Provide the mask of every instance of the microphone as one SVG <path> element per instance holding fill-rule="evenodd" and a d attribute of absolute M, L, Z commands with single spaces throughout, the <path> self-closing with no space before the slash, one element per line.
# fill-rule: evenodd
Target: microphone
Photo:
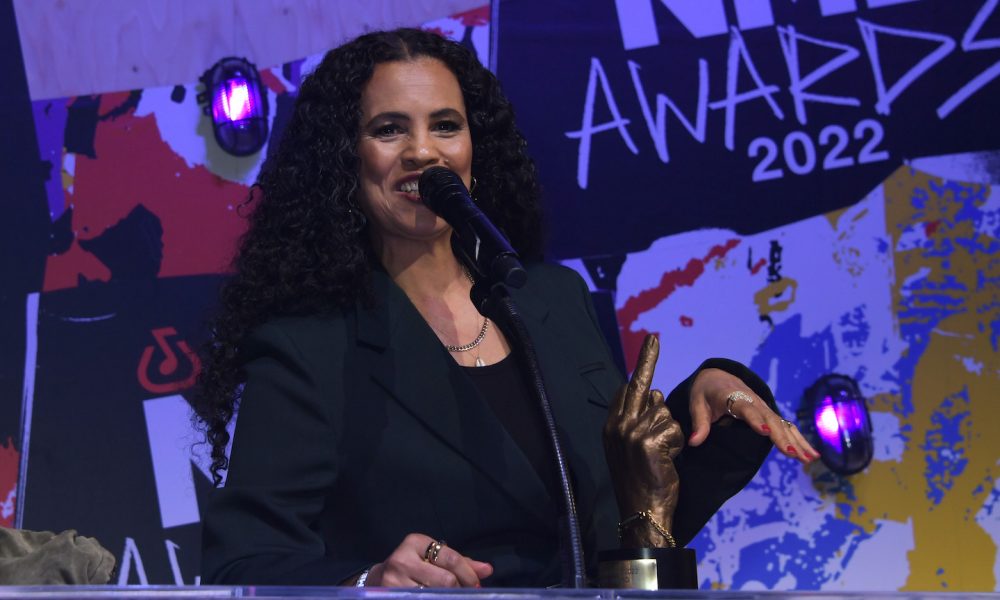
<path fill-rule="evenodd" d="M 526 283 L 527 275 L 516 253 L 505 236 L 499 231 L 473 201 L 461 178 L 455 173 L 447 168 L 436 166 L 425 170 L 420 177 L 418 185 L 422 202 L 451 225 L 454 231 L 452 242 L 453 248 L 466 265 L 491 284 L 500 282 L 514 288 L 520 288 Z"/>

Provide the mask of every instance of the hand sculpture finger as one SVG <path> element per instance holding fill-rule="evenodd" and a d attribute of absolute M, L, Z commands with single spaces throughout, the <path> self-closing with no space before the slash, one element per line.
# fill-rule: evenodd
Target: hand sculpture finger
<path fill-rule="evenodd" d="M 669 428 L 675 428 L 679 430 L 679 426 L 666 405 L 664 394 L 659 389 L 653 389 L 648 396 L 647 413 L 640 415 L 640 423 L 646 423 L 650 431 L 655 431 L 656 435 L 660 435 Z"/>
<path fill-rule="evenodd" d="M 672 460 L 678 456 L 685 446 L 685 441 L 683 432 L 680 426 L 676 421 L 672 421 L 671 425 L 668 431 L 669 447 L 670 448 L 669 457 Z"/>
<path fill-rule="evenodd" d="M 624 416 L 636 417 L 641 410 L 645 406 L 652 382 L 659 351 L 659 345 L 658 338 L 649 333 L 645 338 L 637 360 L 636 367 L 627 385 L 620 413 Z"/>
<path fill-rule="evenodd" d="M 668 410 L 664 407 L 667 416 L 658 415 L 654 435 L 649 441 L 649 445 L 668 458 L 672 467 L 672 460 L 683 450 L 685 443 L 682 429 L 677 421 L 670 417 Z"/>
<path fill-rule="evenodd" d="M 666 406 L 663 392 L 657 389 L 652 389 L 647 396 L 647 410 L 651 411 L 657 417 L 661 419 L 672 419 L 669 409 Z"/>
<path fill-rule="evenodd" d="M 662 412 L 665 413 L 665 417 L 661 417 L 663 429 L 659 436 L 660 440 L 660 448 L 667 448 L 667 454 L 671 461 L 683 450 L 685 443 L 683 432 L 678 422 L 672 418 L 665 404 L 663 404 L 663 394 L 658 390 L 654 390 L 653 394 L 658 396 L 658 400 L 662 406 Z"/>
<path fill-rule="evenodd" d="M 662 405 L 664 405 L 664 397 L 661 391 L 656 389 L 651 389 L 646 395 L 643 408 L 645 411 L 658 412 L 658 408 Z"/>

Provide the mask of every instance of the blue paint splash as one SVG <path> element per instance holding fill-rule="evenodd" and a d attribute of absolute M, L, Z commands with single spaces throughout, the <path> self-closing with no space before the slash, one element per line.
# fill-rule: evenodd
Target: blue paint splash
<path fill-rule="evenodd" d="M 856 352 L 860 352 L 866 344 L 870 336 L 870 332 L 871 328 L 866 315 L 866 306 L 862 305 L 854 308 L 850 311 L 840 316 L 839 324 L 843 329 L 841 336 L 841 343 L 850 350 Z"/>
<path fill-rule="evenodd" d="M 789 575 L 795 578 L 795 590 L 819 590 L 826 583 L 834 579 L 836 575 L 829 573 L 826 566 L 847 545 L 846 555 L 841 562 L 848 560 L 860 543 L 871 536 L 853 523 L 827 516 L 823 523 L 810 539 L 805 539 L 791 532 L 778 538 L 767 539 L 744 547 L 740 553 L 740 567 L 733 577 L 733 588 L 739 589 L 751 582 L 758 581 L 770 589 L 775 588 L 781 579 Z"/>
<path fill-rule="evenodd" d="M 964 444 L 967 432 L 971 427 L 968 390 L 963 386 L 963 390 L 943 400 L 939 407 L 931 416 L 931 427 L 928 428 L 922 448 L 925 452 L 925 478 L 927 485 L 927 496 L 936 506 L 941 503 L 947 491 L 951 490 L 955 481 L 964 471 L 968 463 Z"/>

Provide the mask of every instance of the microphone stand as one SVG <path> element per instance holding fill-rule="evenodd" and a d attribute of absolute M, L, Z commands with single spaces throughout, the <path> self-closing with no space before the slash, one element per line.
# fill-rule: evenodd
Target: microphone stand
<path fill-rule="evenodd" d="M 528 378 L 529 390 L 541 409 L 557 465 L 562 493 L 562 500 L 565 525 L 560 524 L 561 549 L 564 585 L 575 588 L 586 588 L 586 571 L 578 516 L 567 461 L 561 445 L 534 345 L 515 302 L 503 282 L 494 280 L 492 274 L 486 274 L 476 279 L 471 292 L 471 299 L 481 314 L 494 321 L 506 336 L 519 359 L 521 368 Z M 475 269 L 469 269 L 474 273 L 480 273 Z"/>

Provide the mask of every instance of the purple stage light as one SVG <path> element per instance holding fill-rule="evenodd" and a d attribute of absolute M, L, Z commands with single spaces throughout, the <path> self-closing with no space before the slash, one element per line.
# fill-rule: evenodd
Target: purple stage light
<path fill-rule="evenodd" d="M 831 470 L 844 476 L 863 470 L 871 462 L 874 447 L 871 424 L 865 400 L 853 379 L 841 375 L 829 374 L 820 378 L 806 391 L 799 414 L 803 432 L 814 437 L 823 462 Z"/>
<path fill-rule="evenodd" d="M 246 156 L 259 151 L 267 140 L 268 132 L 268 116 L 267 95 L 263 92 L 258 72 L 254 65 L 243 59 L 231 57 L 220 60 L 200 78 L 206 89 L 198 97 L 198 101 L 205 104 L 204 113 L 212 115 L 214 135 L 218 143 L 226 152 L 238 156 Z"/>
<path fill-rule="evenodd" d="M 825 404 L 819 410 L 815 420 L 817 431 L 821 438 L 832 447 L 839 452 L 841 448 L 840 431 L 840 423 L 836 409 L 830 402 L 831 398 L 827 396 L 824 400 Z"/>
<path fill-rule="evenodd" d="M 213 118 L 217 120 L 222 119 L 236 123 L 251 117 L 254 113 L 247 82 L 244 78 L 237 78 L 226 81 L 220 88 L 213 104 Z"/>

